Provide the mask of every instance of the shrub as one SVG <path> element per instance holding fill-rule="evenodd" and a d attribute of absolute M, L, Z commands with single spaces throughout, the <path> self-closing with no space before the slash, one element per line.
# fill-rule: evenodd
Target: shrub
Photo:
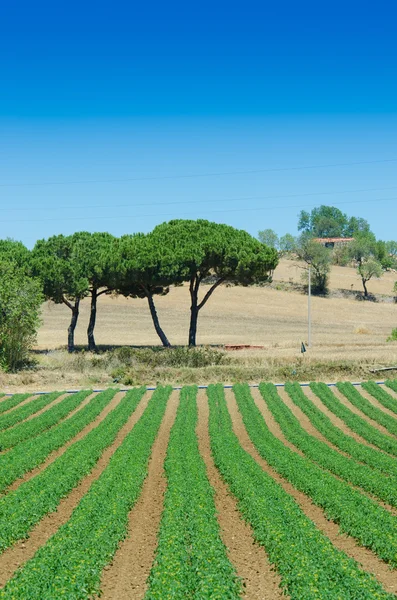
<path fill-rule="evenodd" d="M 16 371 L 29 363 L 29 353 L 36 340 L 37 332 L 40 322 L 40 307 L 43 299 L 39 282 L 27 276 L 19 267 L 14 264 L 4 262 L 0 264 L 0 367 L 6 371 Z"/>

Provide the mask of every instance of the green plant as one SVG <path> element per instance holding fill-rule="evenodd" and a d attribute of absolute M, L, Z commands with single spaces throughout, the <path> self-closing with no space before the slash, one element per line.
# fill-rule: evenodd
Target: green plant
<path fill-rule="evenodd" d="M 391 334 L 392 335 L 388 336 L 386 341 L 389 342 L 393 341 L 397 341 L 397 328 L 393 328 L 395 329 L 392 329 Z"/>

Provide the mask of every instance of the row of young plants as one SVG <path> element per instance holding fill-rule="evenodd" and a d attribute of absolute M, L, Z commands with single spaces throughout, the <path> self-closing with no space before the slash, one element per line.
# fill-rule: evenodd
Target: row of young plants
<path fill-rule="evenodd" d="M 386 380 L 385 383 L 385 385 L 395 392 L 397 392 L 397 380 Z"/>
<path fill-rule="evenodd" d="M 365 495 L 318 466 L 309 459 L 301 456 L 287 447 L 271 433 L 254 401 L 246 384 L 239 384 L 234 386 L 236 398 L 246 429 L 259 454 L 283 477 L 299 490 L 305 493 L 319 506 L 323 508 L 327 518 L 339 524 L 341 531 L 352 536 L 362 545 L 370 549 L 384 561 L 390 563 L 393 567 L 397 567 L 397 517 Z"/>
<path fill-rule="evenodd" d="M 73 394 L 69 394 L 58 403 L 41 414 L 31 419 L 18 424 L 11 428 L 0 433 L 0 450 L 11 448 L 24 441 L 34 437 L 51 428 L 79 406 L 91 392 L 91 390 L 83 390 Z"/>
<path fill-rule="evenodd" d="M 59 600 L 63 598 L 78 600 L 92 598 L 99 590 L 102 570 L 112 559 L 120 541 L 128 534 L 128 514 L 138 499 L 147 473 L 147 467 L 152 447 L 164 415 L 171 388 L 157 388 L 141 417 L 113 455 L 106 469 L 92 485 L 72 514 L 71 518 L 38 551 L 7 583 L 0 593 L 0 598 L 6 599 L 27 598 L 31 600 Z M 136 399 L 141 392 L 135 392 Z"/>
<path fill-rule="evenodd" d="M 349 454 L 357 460 L 366 464 L 380 471 L 397 477 L 397 461 L 392 457 L 379 450 L 374 449 L 357 441 L 352 437 L 346 434 L 336 426 L 332 422 L 327 415 L 313 404 L 302 390 L 301 386 L 297 383 L 285 383 L 285 390 L 288 394 L 296 406 L 301 409 L 311 422 L 314 427 L 328 440 L 339 449 Z"/>
<path fill-rule="evenodd" d="M 292 600 L 317 600 L 322 597 L 331 600 L 338 600 L 346 598 L 358 598 L 362 600 L 393 599 L 372 576 L 359 568 L 358 564 L 343 552 L 336 549 L 329 540 L 302 511 L 296 502 L 271 476 L 264 472 L 257 462 L 243 449 L 233 431 L 230 416 L 227 409 L 223 388 L 219 385 L 211 385 L 207 390 L 210 408 L 210 434 L 212 450 L 215 462 L 222 476 L 237 499 L 239 508 L 245 520 L 251 525 L 256 541 L 264 547 L 272 564 L 274 564 L 281 577 L 281 585 Z"/>
<path fill-rule="evenodd" d="M 397 420 L 372 404 L 367 398 L 363 397 L 355 387 L 349 382 L 341 382 L 337 384 L 338 390 L 348 399 L 350 403 L 363 412 L 367 416 L 377 423 L 383 426 L 392 434 L 397 435 Z M 375 385 L 377 391 L 382 392 L 376 384 Z M 365 384 L 361 386 L 368 391 Z M 375 394 L 370 393 L 376 398 Z"/>
<path fill-rule="evenodd" d="M 196 432 L 197 419 L 196 386 L 182 388 L 180 396 L 180 402 L 175 422 L 171 431 L 165 463 L 167 486 L 155 561 L 149 577 L 149 587 L 145 600 L 184 598 L 209 598 L 218 600 L 240 598 L 241 586 L 233 567 L 228 559 L 225 547 L 221 539 L 214 501 L 214 492 L 207 477 L 205 464 L 200 454 Z"/>
<path fill-rule="evenodd" d="M 44 394 L 35 398 L 35 397 L 30 401 L 22 406 L 15 408 L 16 409 L 0 416 L 0 430 L 4 430 L 17 424 L 44 408 L 58 398 L 63 393 L 55 391 L 49 394 Z M 30 397 L 32 394 L 23 394 L 17 404 Z"/>
<path fill-rule="evenodd" d="M 384 406 L 384 407 L 397 414 L 397 400 L 390 395 L 386 391 L 373 381 L 363 382 L 362 387 L 368 392 Z"/>
<path fill-rule="evenodd" d="M 1 414 L 15 407 L 22 402 L 32 395 L 29 393 L 25 393 L 15 394 L 10 397 L 5 398 L 3 392 L 0 395 L 0 414 Z"/>
<path fill-rule="evenodd" d="M 77 434 L 97 417 L 109 403 L 116 393 L 116 389 L 109 389 L 92 397 L 89 402 L 72 416 L 51 429 L 40 434 L 36 437 L 26 440 L 17 445 L 6 453 L 0 455 L 0 494 L 17 479 L 44 462 L 50 453 L 60 448 Z"/>
<path fill-rule="evenodd" d="M 138 388 L 127 393 L 116 408 L 112 410 L 100 424 L 83 438 L 70 446 L 67 450 L 45 469 L 34 477 L 21 485 L 15 490 L 0 498 L 0 551 L 3 551 L 17 541 L 26 537 L 33 526 L 37 524 L 47 513 L 55 511 L 61 499 L 73 489 L 83 477 L 89 474 L 106 448 L 112 444 L 118 432 L 134 411 L 144 393 L 145 388 Z"/>
<path fill-rule="evenodd" d="M 382 433 L 375 427 L 371 425 L 364 419 L 354 413 L 341 402 L 332 392 L 326 384 L 313 382 L 309 385 L 312 390 L 319 398 L 326 407 L 337 416 L 353 431 L 372 444 L 384 451 L 397 457 L 397 440 Z M 345 389 L 345 396 L 349 399 L 354 396 L 349 389 Z"/>
<path fill-rule="evenodd" d="M 397 479 L 378 472 L 365 465 L 361 464 L 352 458 L 346 457 L 326 443 L 307 433 L 288 407 L 283 403 L 274 385 L 270 383 L 262 383 L 259 387 L 262 396 L 286 438 L 308 457 L 319 465 L 343 479 L 374 495 L 381 500 L 387 502 L 397 508 Z"/>

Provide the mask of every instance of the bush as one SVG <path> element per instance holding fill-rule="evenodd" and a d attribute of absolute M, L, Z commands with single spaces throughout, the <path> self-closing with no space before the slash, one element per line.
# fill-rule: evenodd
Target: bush
<path fill-rule="evenodd" d="M 391 334 L 387 339 L 386 341 L 388 342 L 393 341 L 397 341 L 397 328 L 394 328 L 391 333 Z"/>
<path fill-rule="evenodd" d="M 40 324 L 40 307 L 43 299 L 39 282 L 25 275 L 23 271 L 14 264 L 3 262 L 0 266 L 0 366 L 2 370 L 13 372 L 27 365 L 29 361 L 29 352 L 36 341 L 37 331 Z"/>

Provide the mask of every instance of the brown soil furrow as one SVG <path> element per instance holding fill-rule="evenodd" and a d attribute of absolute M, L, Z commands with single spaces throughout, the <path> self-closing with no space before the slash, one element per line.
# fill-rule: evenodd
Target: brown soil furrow
<path fill-rule="evenodd" d="M 304 387 L 302 390 L 312 403 L 326 415 L 336 427 L 338 427 L 342 432 L 351 437 L 360 443 L 370 447 L 376 450 L 380 450 L 376 446 L 368 442 L 363 438 L 359 435 L 350 429 L 344 422 L 344 421 L 335 415 L 325 406 L 314 392 L 308 387 Z"/>
<path fill-rule="evenodd" d="M 88 425 L 74 437 L 67 442 L 60 448 L 50 454 L 42 464 L 30 471 L 10 485 L 4 493 L 7 493 L 16 489 L 23 483 L 31 479 L 44 470 L 68 449 L 71 445 L 84 437 L 91 431 L 117 406 L 124 394 L 123 392 L 119 392 L 114 396 L 110 402 L 95 420 Z M 91 399 L 92 395 L 88 398 Z"/>
<path fill-rule="evenodd" d="M 302 451 L 293 444 L 287 440 L 278 424 L 267 407 L 258 389 L 252 388 L 251 393 L 257 406 L 261 412 L 269 429 L 273 435 L 283 442 L 283 444 L 301 456 L 308 458 Z M 397 515 L 397 509 L 381 500 L 372 494 L 368 493 L 360 487 L 349 482 L 350 487 L 363 494 L 394 514 Z M 346 482 L 343 478 L 331 472 L 334 477 L 340 481 Z M 320 465 L 319 465 L 325 471 L 329 471 Z M 337 448 L 334 449 L 339 452 Z"/>
<path fill-rule="evenodd" d="M 121 542 L 111 564 L 106 567 L 103 573 L 101 583 L 101 599 L 115 599 L 120 600 L 132 598 L 136 600 L 144 597 L 147 587 L 147 581 L 155 556 L 158 540 L 158 534 L 163 507 L 164 494 L 166 489 L 166 479 L 164 473 L 164 464 L 171 428 L 174 422 L 179 401 L 179 393 L 174 391 L 169 399 L 164 417 L 160 427 L 158 435 L 153 446 L 147 474 L 139 499 L 131 511 L 129 516 L 128 537 Z"/>
<path fill-rule="evenodd" d="M 26 399 L 15 406 L 1 413 L 1 416 L 4 415 L 11 413 L 11 411 L 13 411 L 21 407 L 38 398 L 40 396 L 32 394 L 31 396 L 30 396 Z M 0 400 L 3 401 L 3 398 Z M 6 397 L 7 399 L 10 397 Z"/>
<path fill-rule="evenodd" d="M 357 391 L 372 404 L 377 408 L 381 410 L 388 415 L 394 418 L 395 419 L 397 419 L 397 414 L 391 410 L 386 407 L 382 404 L 361 386 L 357 386 Z M 389 432 L 388 431 L 388 435 L 394 435 Z"/>
<path fill-rule="evenodd" d="M 340 400 L 343 405 L 349 409 L 355 414 L 360 417 L 364 420 L 370 425 L 377 429 L 382 433 L 391 436 L 387 429 L 366 415 L 352 404 L 347 399 L 335 386 L 332 390 L 336 397 Z"/>
<path fill-rule="evenodd" d="M 302 510 L 314 523 L 330 540 L 334 546 L 356 560 L 367 571 L 373 574 L 389 593 L 397 593 L 397 580 L 396 573 L 390 570 L 387 564 L 380 560 L 369 550 L 361 546 L 352 538 L 340 532 L 337 524 L 327 520 L 322 509 L 315 505 L 308 496 L 294 488 L 291 484 L 279 475 L 259 454 L 251 441 L 245 428 L 232 391 L 226 391 L 228 406 L 233 422 L 233 428 L 243 448 L 251 455 L 267 474 L 282 486 L 284 490 L 294 498 Z"/>
<path fill-rule="evenodd" d="M 141 416 L 149 401 L 150 396 L 148 392 L 142 399 L 135 411 L 128 421 L 119 432 L 113 444 L 106 449 L 90 474 L 86 477 L 72 490 L 68 496 L 62 499 L 56 512 L 46 515 L 30 533 L 29 538 L 16 544 L 4 552 L 0 557 L 0 587 L 4 586 L 7 580 L 12 577 L 15 571 L 28 560 L 33 557 L 36 552 L 62 525 L 68 521 L 73 511 L 87 492 L 94 481 L 98 479 L 107 466 L 110 459 L 125 437 L 132 429 Z"/>
<path fill-rule="evenodd" d="M 243 597 L 247 600 L 275 600 L 279 598 L 287 598 L 280 589 L 281 579 L 270 563 L 264 549 L 254 541 L 252 529 L 243 519 L 238 509 L 237 502 L 222 479 L 215 466 L 211 452 L 208 425 L 209 411 L 205 393 L 201 390 L 198 397 L 198 421 L 197 432 L 200 452 L 205 462 L 209 481 L 215 492 L 215 502 L 218 520 L 221 530 L 221 537 L 227 549 L 229 558 L 235 567 L 238 575 L 243 580 L 244 590 Z"/>

